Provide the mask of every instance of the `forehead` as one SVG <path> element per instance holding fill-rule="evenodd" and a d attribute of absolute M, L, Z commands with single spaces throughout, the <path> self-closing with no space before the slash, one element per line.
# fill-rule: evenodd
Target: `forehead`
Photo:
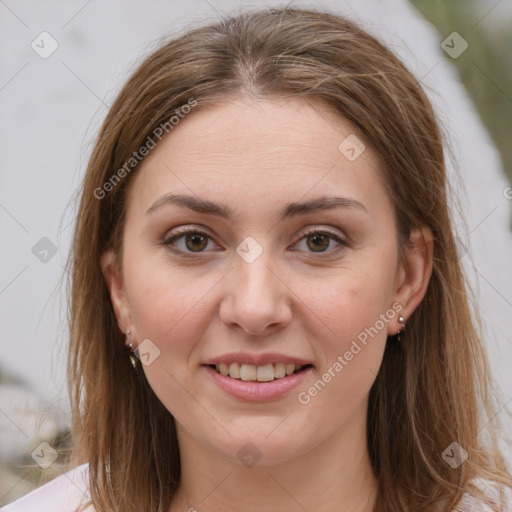
<path fill-rule="evenodd" d="M 130 189 L 128 210 L 147 208 L 160 196 L 171 191 L 196 195 L 202 198 L 232 204 L 238 212 L 250 208 L 273 208 L 280 203 L 341 192 L 381 207 L 391 207 L 380 176 L 378 157 L 354 126 L 322 102 L 310 99 L 295 98 L 290 100 L 262 100 L 242 99 L 218 103 L 194 110 L 177 125 L 141 163 Z"/>

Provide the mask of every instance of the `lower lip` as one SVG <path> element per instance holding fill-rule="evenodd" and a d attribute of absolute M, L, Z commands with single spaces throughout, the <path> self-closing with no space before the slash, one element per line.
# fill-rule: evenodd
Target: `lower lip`
<path fill-rule="evenodd" d="M 267 401 L 279 399 L 285 395 L 291 390 L 300 384 L 314 367 L 309 367 L 298 373 L 294 374 L 268 382 L 246 381 L 230 378 L 219 373 L 214 369 L 204 364 L 203 367 L 206 371 L 225 392 L 234 397 L 242 400 L 253 401 Z"/>

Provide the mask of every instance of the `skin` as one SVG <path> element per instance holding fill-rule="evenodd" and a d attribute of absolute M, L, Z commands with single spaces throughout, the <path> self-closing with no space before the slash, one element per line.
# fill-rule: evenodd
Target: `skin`
<path fill-rule="evenodd" d="M 414 230 L 404 264 L 399 263 L 392 205 L 379 175 L 379 160 L 369 144 L 356 161 L 349 161 L 337 148 L 350 133 L 362 138 L 353 126 L 320 102 L 298 99 L 274 101 L 238 98 L 190 113 L 145 159 L 129 187 L 120 271 L 111 252 L 104 253 L 101 264 L 121 331 L 131 330 L 129 342 L 137 345 L 148 338 L 161 352 L 144 370 L 150 385 L 176 421 L 183 477 L 170 511 L 276 511 L 372 511 L 378 484 L 370 464 L 366 440 L 368 395 L 382 361 L 387 336 L 400 331 L 399 314 L 408 319 L 425 295 L 432 268 L 432 233 L 426 228 Z M 211 358 L 239 350 L 254 353 L 275 352 L 303 358 L 315 365 L 302 385 L 277 400 L 256 403 L 235 399 L 220 389 L 200 365 Z M 397 302 L 403 307 L 307 405 L 298 402 L 298 393 L 311 387 L 351 345 L 352 341 Z M 147 215 L 147 210 L 161 197 L 169 193 L 193 195 L 233 208 L 236 217 L 223 219 L 175 205 L 164 206 Z M 285 204 L 328 196 L 350 197 L 362 203 L 367 212 L 352 207 L 313 212 L 279 222 L 279 213 Z M 188 258 L 172 253 L 164 243 L 179 225 L 205 230 L 208 244 L 177 239 L 173 246 L 192 255 Z M 235 250 L 250 235 L 264 250 L 254 262 L 248 264 Z M 304 228 L 328 229 L 350 243 L 345 248 L 331 238 L 321 238 L 318 249 Z M 253 467 L 245 466 L 236 454 L 250 441 L 262 456 Z"/>

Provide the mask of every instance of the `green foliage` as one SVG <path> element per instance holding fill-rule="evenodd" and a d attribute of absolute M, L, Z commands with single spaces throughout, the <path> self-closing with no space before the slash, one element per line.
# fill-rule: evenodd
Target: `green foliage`
<path fill-rule="evenodd" d="M 500 153 L 504 170 L 508 178 L 512 183 L 512 51 L 512 11 L 505 1 L 486 2 L 471 0 L 410 0 L 425 19 L 429 21 L 436 27 L 440 37 L 440 44 L 451 32 L 458 32 L 468 43 L 468 49 L 457 58 L 453 59 L 445 54 L 446 58 L 457 68 L 461 81 L 471 97 L 481 118 Z"/>

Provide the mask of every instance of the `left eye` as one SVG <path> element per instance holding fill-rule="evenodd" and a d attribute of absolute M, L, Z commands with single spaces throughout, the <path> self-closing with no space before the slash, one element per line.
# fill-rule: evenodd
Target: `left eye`
<path fill-rule="evenodd" d="M 297 243 L 300 244 L 303 240 L 306 244 L 307 248 L 312 250 L 312 252 L 318 253 L 333 252 L 341 248 L 339 247 L 330 251 L 327 250 L 333 240 L 340 246 L 347 246 L 347 243 L 337 235 L 333 233 L 325 231 L 318 230 L 314 231 L 311 231 L 305 234 L 305 236 Z"/>
<path fill-rule="evenodd" d="M 212 238 L 206 233 L 202 231 L 194 229 L 180 231 L 180 233 L 170 237 L 164 241 L 164 245 L 174 252 L 188 254 L 205 252 Z M 348 246 L 347 242 L 334 233 L 322 230 L 317 230 L 306 232 L 296 245 L 304 241 L 308 249 L 312 252 L 317 253 L 334 252 L 341 247 L 330 251 L 326 251 L 330 246 L 333 240 L 340 246 Z"/>

